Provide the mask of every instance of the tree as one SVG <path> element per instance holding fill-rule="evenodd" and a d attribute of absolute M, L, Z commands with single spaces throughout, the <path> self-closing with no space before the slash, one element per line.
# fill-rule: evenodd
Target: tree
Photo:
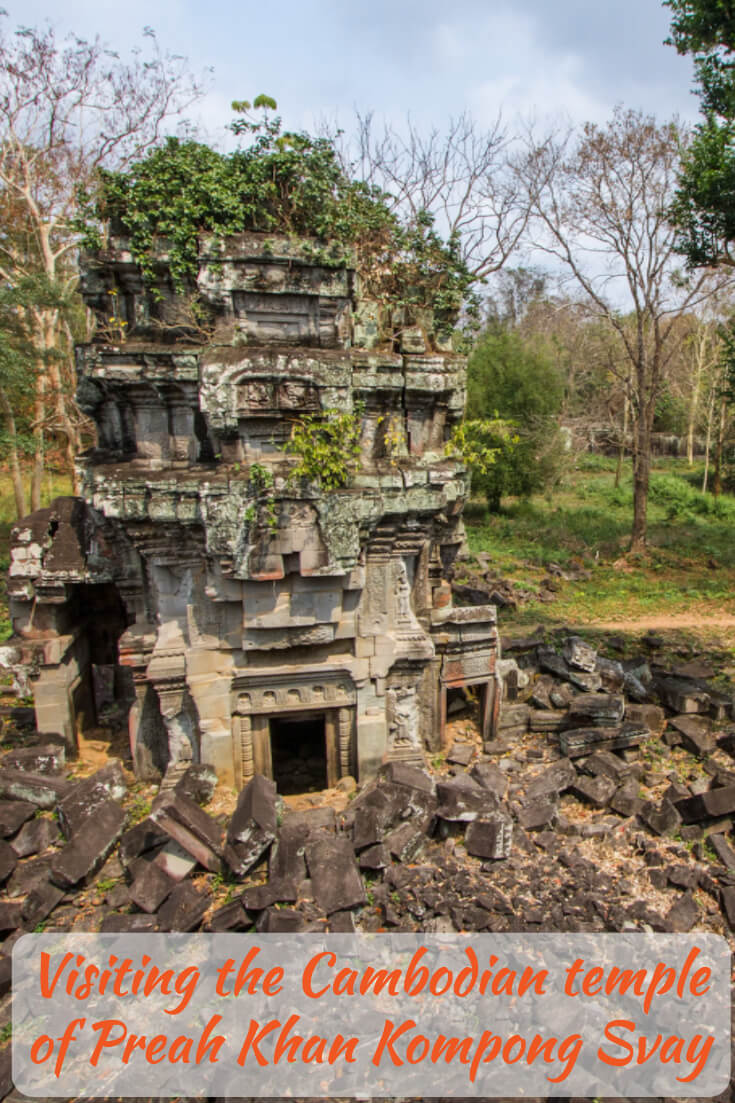
<path fill-rule="evenodd" d="M 527 182 L 529 201 L 533 206 L 537 246 L 566 267 L 587 298 L 590 308 L 613 329 L 624 353 L 624 364 L 610 367 L 629 388 L 633 452 L 634 501 L 631 550 L 640 551 L 645 547 L 652 432 L 655 414 L 676 345 L 676 320 L 712 295 L 718 283 L 710 272 L 682 273 L 676 251 L 676 232 L 668 218 L 680 164 L 680 151 L 687 138 L 675 121 L 660 125 L 651 117 L 618 108 L 607 127 L 586 123 L 580 134 L 553 135 L 540 143 L 533 141 L 520 171 Z"/>
<path fill-rule="evenodd" d="M 526 496 L 545 489 L 558 477 L 563 445 L 557 422 L 563 396 L 563 382 L 555 366 L 552 351 L 540 341 L 525 340 L 514 329 L 497 327 L 487 332 L 478 343 L 469 360 L 467 416 L 471 425 L 494 418 L 496 422 L 490 435 L 484 434 L 484 444 L 498 449 L 494 461 L 483 471 L 473 472 L 473 487 L 485 494 L 491 511 L 498 512 L 504 495 Z"/>
<path fill-rule="evenodd" d="M 514 145 L 499 116 L 487 130 L 481 129 L 467 112 L 450 119 L 444 131 L 435 128 L 423 134 L 409 118 L 401 127 L 385 124 L 381 130 L 370 113 L 357 116 L 356 136 L 348 141 L 337 127 L 324 126 L 323 131 L 337 150 L 344 173 L 385 194 L 389 207 L 411 223 L 428 215 L 441 238 L 453 249 L 466 268 L 471 283 L 479 283 L 502 268 L 521 243 L 527 226 L 529 211 L 522 187 L 511 168 L 511 151 Z"/>
<path fill-rule="evenodd" d="M 673 216 L 679 228 L 679 247 L 692 266 L 721 264 L 735 266 L 735 72 L 735 10 L 731 3 L 720 0 L 664 0 L 665 5 L 672 9 L 671 38 L 667 41 L 675 46 L 679 54 L 693 54 L 703 121 L 696 127 L 693 139 L 683 159 L 678 190 L 672 209 Z"/>
<path fill-rule="evenodd" d="M 125 166 L 159 141 L 163 125 L 183 111 L 200 93 L 199 83 L 190 76 L 184 59 L 161 54 L 152 31 L 145 30 L 145 50 L 137 50 L 130 61 L 123 61 L 97 39 L 91 42 L 73 36 L 60 45 L 52 29 L 21 28 L 9 35 L 4 27 L 0 33 L 0 279 L 15 295 L 14 325 L 23 331 L 28 384 L 33 392 L 32 432 L 34 457 L 30 506 L 38 509 L 47 435 L 61 442 L 70 472 L 79 447 L 81 419 L 74 403 L 73 349 L 79 302 L 74 296 L 76 281 L 77 218 L 80 199 L 95 189 L 98 171 L 106 166 Z"/>

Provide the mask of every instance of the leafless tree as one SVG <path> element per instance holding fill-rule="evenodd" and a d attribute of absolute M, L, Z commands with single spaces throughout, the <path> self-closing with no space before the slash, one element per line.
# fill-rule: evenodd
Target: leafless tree
<path fill-rule="evenodd" d="M 472 276 L 478 281 L 499 270 L 520 245 L 528 220 L 528 208 L 523 190 L 511 169 L 513 143 L 499 115 L 489 129 L 482 129 L 467 112 L 450 119 L 444 131 L 434 127 L 424 133 L 410 117 L 401 128 L 390 124 L 378 125 L 373 115 L 357 113 L 355 133 L 347 135 L 334 125 L 322 123 L 321 132 L 335 143 L 345 172 L 388 194 L 395 211 L 413 219 L 424 212 L 432 216 L 439 233 L 455 240 Z"/>
<path fill-rule="evenodd" d="M 675 120 L 659 125 L 653 117 L 619 107 L 606 127 L 588 123 L 579 131 L 558 132 L 540 141 L 529 136 L 527 154 L 518 164 L 518 180 L 523 182 L 532 212 L 531 234 L 535 246 L 566 268 L 587 297 L 591 308 L 612 327 L 625 352 L 625 362 L 616 370 L 628 380 L 633 439 L 634 511 L 630 550 L 641 551 L 646 543 L 652 428 L 658 400 L 677 344 L 677 319 L 706 301 L 722 284 L 726 277 L 704 270 L 685 272 L 675 249 L 675 232 L 666 217 L 677 182 L 681 151 L 688 137 Z"/>
<path fill-rule="evenodd" d="M 0 233 L 0 279 L 18 287 L 23 281 L 46 284 L 47 293 L 29 297 L 25 312 L 29 346 L 35 350 L 37 363 L 29 368 L 29 386 L 33 387 L 35 456 L 31 492 L 31 509 L 39 508 L 45 434 L 62 440 L 70 472 L 79 441 L 79 419 L 74 402 L 73 336 L 66 313 L 57 304 L 68 300 L 76 281 L 75 253 L 78 239 L 75 224 L 80 196 L 91 191 L 100 168 L 124 168 L 157 142 L 164 128 L 201 94 L 201 83 L 191 75 L 184 59 L 162 53 L 151 29 L 144 31 L 144 46 L 124 61 L 97 39 L 89 41 L 73 36 L 59 43 L 52 29 L 21 28 L 12 33 L 0 27 L 0 215 L 13 232 Z"/>

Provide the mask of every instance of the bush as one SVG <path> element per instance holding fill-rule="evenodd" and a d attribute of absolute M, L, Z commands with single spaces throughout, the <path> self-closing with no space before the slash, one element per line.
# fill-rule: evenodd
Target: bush
<path fill-rule="evenodd" d="M 539 343 L 525 340 L 511 330 L 499 330 L 487 334 L 480 342 L 470 358 L 468 369 L 468 417 L 481 419 L 495 416 L 505 420 L 513 427 L 513 434 L 497 438 L 495 462 L 484 470 L 472 469 L 474 488 L 485 495 L 490 509 L 498 512 L 503 495 L 526 496 L 549 489 L 559 480 L 566 454 L 566 444 L 556 420 L 563 399 L 563 385 L 549 350 Z"/>

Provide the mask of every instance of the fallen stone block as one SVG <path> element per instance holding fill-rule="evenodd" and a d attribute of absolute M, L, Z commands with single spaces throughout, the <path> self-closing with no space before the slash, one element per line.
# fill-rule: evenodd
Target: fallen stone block
<path fill-rule="evenodd" d="M 37 810 L 36 805 L 25 801 L 6 800 L 0 802 L 0 837 L 6 837 L 13 836 L 27 820 L 34 816 Z"/>
<path fill-rule="evenodd" d="M 267 908 L 258 918 L 255 929 L 260 933 L 298 933 L 306 930 L 306 923 L 302 914 L 292 909 L 283 909 Z"/>
<path fill-rule="evenodd" d="M 157 920 L 160 930 L 179 932 L 188 932 L 196 930 L 199 926 L 208 906 L 207 898 L 188 881 L 184 881 L 174 887 L 157 912 Z"/>
<path fill-rule="evenodd" d="M 125 796 L 126 788 L 121 762 L 114 759 L 89 777 L 72 784 L 67 794 L 59 804 L 58 815 L 61 828 L 67 838 L 71 838 L 88 818 L 96 816 L 98 810 L 110 800 L 119 801 Z"/>
<path fill-rule="evenodd" d="M 735 812 L 735 785 L 722 788 L 709 790 L 701 794 L 686 798 L 677 802 L 675 806 L 684 823 L 690 824 L 709 818 L 715 818 L 729 815 Z"/>
<path fill-rule="evenodd" d="M 595 671 L 600 674 L 602 685 L 607 692 L 612 693 L 618 693 L 624 689 L 625 675 L 622 664 L 616 660 L 611 660 L 601 656 L 597 656 Z"/>
<path fill-rule="evenodd" d="M 664 705 L 677 714 L 700 713 L 707 713 L 711 704 L 711 698 L 707 690 L 699 683 L 692 680 L 666 676 L 655 679 L 655 687 Z"/>
<path fill-rule="evenodd" d="M 565 659 L 550 648 L 541 646 L 537 650 L 537 660 L 540 670 L 562 680 L 567 681 L 569 674 L 569 669 Z"/>
<path fill-rule="evenodd" d="M 175 841 L 167 837 L 167 842 L 156 854 L 152 863 L 165 873 L 174 883 L 178 883 L 190 875 L 196 868 L 197 860 Z"/>
<path fill-rule="evenodd" d="M 403 819 L 413 819 L 422 830 L 428 831 L 433 823 L 437 802 L 434 783 L 430 775 L 418 767 L 398 761 L 389 763 L 382 767 L 377 780 L 377 787 L 388 796 L 391 806 L 388 823 L 394 824 Z"/>
<path fill-rule="evenodd" d="M 597 651 L 578 636 L 570 636 L 563 643 L 563 656 L 569 666 L 588 673 L 595 671 L 597 662 Z"/>
<path fill-rule="evenodd" d="M 125 831 L 120 841 L 118 855 L 123 865 L 127 866 L 146 851 L 151 850 L 166 843 L 170 838 L 163 829 L 149 817 L 145 818 Z"/>
<path fill-rule="evenodd" d="M 716 748 L 716 740 L 711 728 L 711 722 L 705 717 L 685 713 L 671 718 L 668 723 L 680 733 L 682 745 L 693 754 L 703 756 L 710 754 Z"/>
<path fill-rule="evenodd" d="M 519 729 L 523 731 L 528 729 L 529 721 L 531 710 L 527 704 L 503 704 L 500 711 L 500 715 L 498 725 L 498 730 L 503 733 L 509 729 Z"/>
<path fill-rule="evenodd" d="M 724 886 L 721 890 L 721 905 L 731 931 L 735 931 L 735 886 Z"/>
<path fill-rule="evenodd" d="M 0 765 L 4 768 L 23 771 L 41 775 L 58 775 L 63 771 L 66 759 L 64 746 L 60 743 L 39 745 L 14 750 L 3 755 Z"/>
<path fill-rule="evenodd" d="M 242 901 L 238 899 L 227 904 L 213 912 L 206 926 L 208 931 L 220 933 L 243 931 L 248 930 L 252 925 L 251 918 L 243 906 Z"/>
<path fill-rule="evenodd" d="M 665 799 L 658 805 L 651 801 L 646 801 L 638 816 L 649 826 L 652 831 L 659 835 L 672 835 L 678 830 L 682 822 L 682 818 L 676 806 Z"/>
<path fill-rule="evenodd" d="M 328 928 L 329 933 L 338 934 L 353 934 L 356 930 L 354 916 L 351 911 L 346 911 L 342 912 L 336 912 L 329 917 Z"/>
<path fill-rule="evenodd" d="M 627 778 L 618 788 L 610 800 L 609 805 L 612 810 L 626 817 L 640 815 L 644 806 L 644 801 L 639 795 L 639 784 L 635 778 Z"/>
<path fill-rule="evenodd" d="M 22 907 L 20 902 L 12 901 L 0 901 L 0 931 L 4 931 L 15 930 L 22 926 Z"/>
<path fill-rule="evenodd" d="M 728 869 L 735 870 L 735 849 L 721 833 L 716 833 L 709 836 L 709 843 L 720 862 Z"/>
<path fill-rule="evenodd" d="M 398 861 L 404 863 L 413 863 L 422 852 L 427 841 L 424 833 L 408 823 L 404 823 L 389 833 L 384 840 L 384 845 L 392 856 Z"/>
<path fill-rule="evenodd" d="M 570 728 L 578 727 L 582 728 L 593 727 L 618 727 L 622 722 L 625 710 L 625 698 L 620 694 L 583 693 L 572 700 L 569 709 L 567 723 Z"/>
<path fill-rule="evenodd" d="M 598 750 L 620 750 L 637 746 L 650 735 L 648 729 L 626 723 L 617 728 L 606 727 L 578 728 L 563 730 L 559 735 L 559 745 L 563 754 L 573 759 L 590 754 Z"/>
<path fill-rule="evenodd" d="M 212 872 L 220 872 L 223 847 L 222 831 L 218 824 L 198 805 L 188 798 L 174 791 L 166 794 L 151 813 L 150 819 L 159 826 L 176 842 L 205 868 Z"/>
<path fill-rule="evenodd" d="M 395 799 L 391 800 L 391 796 L 387 790 L 376 787 L 366 794 L 361 804 L 354 809 L 354 817 L 352 831 L 354 849 L 358 851 L 366 847 L 375 845 L 382 840 L 387 828 L 399 818 L 404 805 L 404 794 L 400 791 L 393 794 Z"/>
<path fill-rule="evenodd" d="M 619 783 L 630 773 L 630 766 L 612 752 L 605 750 L 600 750 L 594 752 L 584 760 L 582 767 L 584 772 L 594 776 L 603 775 Z"/>
<path fill-rule="evenodd" d="M 664 710 L 659 706 L 651 704 L 635 704 L 630 702 L 626 704 L 625 717 L 627 723 L 646 728 L 652 733 L 658 735 L 663 734 L 667 722 Z"/>
<path fill-rule="evenodd" d="M 176 883 L 161 869 L 153 863 L 148 863 L 143 871 L 136 878 L 128 890 L 131 899 L 141 910 L 150 914 L 158 911 L 160 907 L 173 890 Z"/>
<path fill-rule="evenodd" d="M 558 808 L 555 803 L 546 799 L 541 799 L 524 806 L 519 812 L 517 817 L 519 825 L 525 830 L 530 831 L 540 830 L 549 827 L 553 827 L 558 815 Z"/>
<path fill-rule="evenodd" d="M 341 911 L 364 905 L 366 901 L 364 888 L 351 845 L 347 839 L 325 836 L 306 844 L 306 859 L 315 900 L 319 907 L 328 915 L 336 911 Z"/>
<path fill-rule="evenodd" d="M 23 858 L 28 857 L 43 851 L 58 840 L 60 834 L 58 825 L 54 820 L 42 817 L 28 820 L 12 840 L 10 844 L 18 857 Z"/>
<path fill-rule="evenodd" d="M 568 789 L 577 780 L 577 771 L 568 757 L 553 763 L 541 773 L 535 776 L 525 783 L 525 801 L 543 800 L 549 797 L 557 797 Z"/>
<path fill-rule="evenodd" d="M 40 923 L 44 922 L 62 900 L 65 894 L 66 890 L 47 880 L 33 888 L 22 903 L 22 918 L 24 927 L 29 931 L 33 931 Z"/>
<path fill-rule="evenodd" d="M 569 675 L 569 680 L 572 685 L 586 693 L 592 693 L 601 689 L 602 685 L 602 677 L 597 673 L 587 673 L 579 671 L 570 670 Z"/>
<path fill-rule="evenodd" d="M 217 775 L 215 769 L 210 764 L 196 763 L 190 765 L 175 785 L 175 791 L 202 805 L 207 804 L 211 800 L 217 785 Z"/>
<path fill-rule="evenodd" d="M 108 800 L 107 803 L 98 807 L 93 818 L 85 820 L 64 848 L 54 856 L 51 865 L 51 880 L 62 888 L 72 888 L 99 869 L 121 837 L 125 824 L 125 812 L 114 800 Z"/>
<path fill-rule="evenodd" d="M 469 775 L 465 774 L 455 778 L 445 779 L 437 782 L 437 796 L 439 803 L 436 813 L 443 820 L 455 822 L 470 822 L 485 813 L 497 810 L 499 801 L 495 793 L 483 787 Z"/>
<path fill-rule="evenodd" d="M 372 871 L 378 871 L 389 867 L 391 863 L 391 855 L 386 845 L 381 843 L 367 847 L 358 854 L 358 865 L 361 870 Z"/>
<path fill-rule="evenodd" d="M 0 768 L 0 797 L 30 803 L 36 807 L 48 810 L 54 808 L 69 791 L 69 784 L 66 780 L 49 775 L 33 774 L 20 770 Z"/>
<path fill-rule="evenodd" d="M 487 859 L 498 860 L 509 858 L 512 843 L 513 827 L 512 822 L 508 816 L 499 812 L 490 815 L 481 820 L 475 820 L 469 825 L 465 837 L 465 843 L 468 854 Z"/>
<path fill-rule="evenodd" d="M 507 775 L 494 764 L 487 762 L 478 762 L 473 767 L 470 775 L 485 789 L 495 794 L 500 800 L 504 799 L 508 785 Z"/>
<path fill-rule="evenodd" d="M 556 732 L 561 731 L 566 722 L 567 714 L 562 711 L 552 710 L 548 711 L 544 710 L 531 710 L 529 721 L 529 730 L 534 733 Z"/>
<path fill-rule="evenodd" d="M 260 860 L 277 837 L 276 784 L 262 775 L 255 775 L 239 794 L 237 805 L 227 832 L 227 843 L 224 854 L 226 861 L 236 876 L 243 877 Z"/>
<path fill-rule="evenodd" d="M 666 914 L 664 920 L 667 930 L 676 933 L 685 933 L 691 930 L 700 917 L 699 909 L 692 895 L 686 892 L 679 900 L 675 902 Z"/>
<path fill-rule="evenodd" d="M 570 792 L 578 799 L 591 805 L 596 808 L 602 808 L 607 805 L 617 788 L 616 783 L 612 778 L 602 775 L 591 777 L 583 775 L 578 775 L 577 779 L 570 788 Z"/>
<path fill-rule="evenodd" d="M 475 749 L 473 745 L 469 743 L 454 742 L 447 754 L 446 761 L 451 764 L 466 766 L 472 761 Z"/>
<path fill-rule="evenodd" d="M 4 883 L 12 874 L 17 864 L 18 856 L 15 850 L 4 840 L 0 840 L 0 884 Z"/>
<path fill-rule="evenodd" d="M 530 703 L 533 708 L 543 711 L 548 711 L 553 707 L 551 703 L 550 693 L 554 686 L 553 678 L 547 674 L 541 674 L 536 679 L 533 685 L 533 691 L 530 699 Z"/>

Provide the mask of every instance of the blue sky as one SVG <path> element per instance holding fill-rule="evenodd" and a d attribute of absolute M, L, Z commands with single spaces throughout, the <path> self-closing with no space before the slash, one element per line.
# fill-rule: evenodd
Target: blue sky
<path fill-rule="evenodd" d="M 321 117 L 336 118 L 348 127 L 354 106 L 398 121 L 408 112 L 422 125 L 440 125 L 449 116 L 467 109 L 481 122 L 492 122 L 501 108 L 505 117 L 562 115 L 603 122 L 617 103 L 655 113 L 661 120 L 675 113 L 694 121 L 698 103 L 691 93 L 691 63 L 662 42 L 668 32 L 669 12 L 656 0 L 513 0 L 351 0 L 124 0 L 22 0 L 5 0 L 9 25 L 51 23 L 60 31 L 73 31 L 87 38 L 99 33 L 113 48 L 125 53 L 139 38 L 142 27 L 152 25 L 163 47 L 187 56 L 196 70 L 213 66 L 208 95 L 196 112 L 212 140 L 219 140 L 230 117 L 229 104 L 233 98 L 251 98 L 262 90 L 275 97 L 288 127 L 308 127 Z"/>

